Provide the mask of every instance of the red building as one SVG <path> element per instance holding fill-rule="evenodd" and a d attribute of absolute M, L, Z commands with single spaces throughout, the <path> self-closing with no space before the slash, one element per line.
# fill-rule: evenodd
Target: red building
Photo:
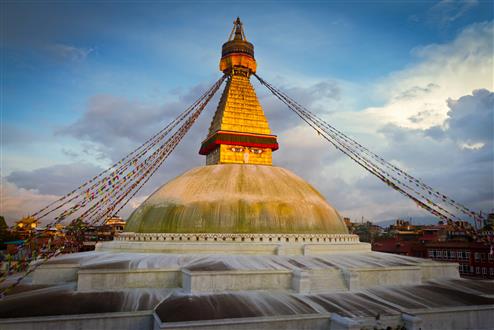
<path fill-rule="evenodd" d="M 492 253 L 490 245 L 481 242 L 453 241 L 447 241 L 445 242 L 428 242 L 426 245 L 427 253 L 427 257 L 435 260 L 442 261 L 456 262 L 459 263 L 459 271 L 461 276 L 494 279 L 494 253 Z"/>
<path fill-rule="evenodd" d="M 459 265 L 460 276 L 487 279 L 494 279 L 494 255 L 493 246 L 494 242 L 486 237 L 490 237 L 487 231 L 475 231 L 469 223 L 463 222 L 453 222 L 445 224 L 441 222 L 436 225 L 428 226 L 416 226 L 410 225 L 407 221 L 397 220 L 396 224 L 390 226 L 385 234 L 375 239 L 372 245 L 372 250 L 382 252 L 391 253 L 415 257 L 428 258 L 440 261 L 457 262 Z"/>

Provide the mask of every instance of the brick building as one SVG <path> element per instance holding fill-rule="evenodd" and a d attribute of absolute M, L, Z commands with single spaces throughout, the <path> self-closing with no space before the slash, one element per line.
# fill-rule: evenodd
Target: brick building
<path fill-rule="evenodd" d="M 455 262 L 459 264 L 460 276 L 487 279 L 494 279 L 494 263 L 493 232 L 491 227 L 486 226 L 480 231 L 474 230 L 468 222 L 454 222 L 446 223 L 440 222 L 436 225 L 424 226 L 415 226 L 404 220 L 397 220 L 395 224 L 388 227 L 383 235 L 376 237 L 372 243 L 372 249 L 376 251 L 423 258 L 428 258 L 440 261 Z"/>

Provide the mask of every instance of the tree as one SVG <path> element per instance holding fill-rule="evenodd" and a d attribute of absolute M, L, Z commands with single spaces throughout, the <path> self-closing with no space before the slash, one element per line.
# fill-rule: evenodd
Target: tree
<path fill-rule="evenodd" d="M 2 216 L 0 216 L 0 249 L 4 249 L 6 247 L 5 246 L 4 242 L 7 241 L 14 240 L 16 237 L 11 233 L 7 224 L 4 217 Z"/>

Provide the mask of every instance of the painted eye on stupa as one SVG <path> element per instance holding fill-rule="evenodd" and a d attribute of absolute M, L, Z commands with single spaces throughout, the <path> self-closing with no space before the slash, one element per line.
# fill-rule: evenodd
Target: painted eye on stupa
<path fill-rule="evenodd" d="M 230 150 L 234 152 L 243 152 L 244 149 L 241 147 L 232 147 Z"/>
<path fill-rule="evenodd" d="M 262 149 L 252 148 L 251 147 L 250 152 L 251 152 L 255 154 L 260 154 L 264 151 Z"/>

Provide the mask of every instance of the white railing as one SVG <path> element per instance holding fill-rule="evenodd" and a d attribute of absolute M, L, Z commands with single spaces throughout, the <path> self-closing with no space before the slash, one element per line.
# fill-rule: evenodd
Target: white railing
<path fill-rule="evenodd" d="M 145 241 L 154 242 L 173 242 L 177 243 L 184 242 L 190 242 L 245 243 L 325 243 L 338 244 L 359 243 L 359 239 L 358 235 L 348 234 L 271 234 L 213 233 L 145 233 L 123 232 L 114 238 L 118 241 L 137 241 L 141 242 Z"/>

